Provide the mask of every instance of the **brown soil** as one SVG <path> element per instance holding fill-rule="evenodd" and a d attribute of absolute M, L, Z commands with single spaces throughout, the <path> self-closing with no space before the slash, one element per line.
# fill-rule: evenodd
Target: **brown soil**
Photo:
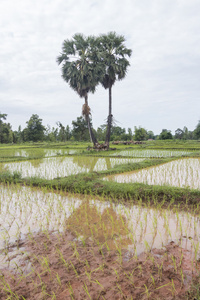
<path fill-rule="evenodd" d="M 0 286 L 0 299 L 35 299 L 39 300 L 44 299 L 113 299 L 185 299 L 192 278 L 196 276 L 199 269 L 199 261 L 194 265 L 192 265 L 190 252 L 182 249 L 173 242 L 160 250 L 155 249 L 150 253 L 144 253 L 137 257 L 132 256 L 127 250 L 122 250 L 121 256 L 117 250 L 109 250 L 105 247 L 100 247 L 95 243 L 88 240 L 83 243 L 77 240 L 78 239 L 68 231 L 62 234 L 48 233 L 39 234 L 24 242 L 23 246 L 27 249 L 29 255 L 21 265 L 21 268 L 30 261 L 32 266 L 28 273 L 21 275 L 19 271 L 14 274 L 12 271 L 2 270 Z M 12 289 L 12 293 L 8 291 Z"/>
<path fill-rule="evenodd" d="M 197 279 L 200 268 L 200 262 L 192 262 L 191 253 L 172 242 L 162 249 L 154 249 L 137 257 L 127 249 L 132 242 L 128 235 L 128 229 L 125 218 L 118 216 L 111 206 L 100 212 L 87 201 L 80 205 L 66 221 L 66 229 L 64 233 L 48 232 L 48 231 L 34 235 L 29 235 L 25 241 L 18 242 L 18 246 L 26 250 L 24 257 L 15 271 L 7 268 L 1 269 L 0 284 L 0 299 L 29 299 L 33 300 L 52 299 L 62 300 L 67 299 L 91 299 L 95 300 L 114 299 L 196 299 L 187 293 L 193 279 Z M 15 259 L 15 252 L 10 248 L 10 257 Z"/>

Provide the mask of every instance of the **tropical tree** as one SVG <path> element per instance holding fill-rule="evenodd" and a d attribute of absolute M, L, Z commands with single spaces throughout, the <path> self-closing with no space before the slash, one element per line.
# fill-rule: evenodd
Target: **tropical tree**
<path fill-rule="evenodd" d="M 194 131 L 194 137 L 195 139 L 199 139 L 200 137 L 200 119 Z"/>
<path fill-rule="evenodd" d="M 173 137 L 171 131 L 166 129 L 162 129 L 162 131 L 159 136 L 160 141 L 161 140 L 172 139 Z"/>
<path fill-rule="evenodd" d="M 139 126 L 139 127 L 138 129 L 135 125 L 134 130 L 134 138 L 136 141 L 140 141 L 147 140 L 148 136 L 147 130 L 146 129 Z"/>
<path fill-rule="evenodd" d="M 0 143 L 12 143 L 13 141 L 14 136 L 10 123 L 4 123 L 3 120 L 6 120 L 7 116 L 8 115 L 0 112 Z"/>
<path fill-rule="evenodd" d="M 182 129 L 178 128 L 175 130 L 175 137 L 174 135 L 175 139 L 183 139 L 184 135 L 184 131 Z"/>
<path fill-rule="evenodd" d="M 132 50 L 125 47 L 125 39 L 123 35 L 118 35 L 114 32 L 110 32 L 107 34 L 100 35 L 100 36 L 97 40 L 100 58 L 100 64 L 102 64 L 104 68 L 103 75 L 101 79 L 101 83 L 105 89 L 109 89 L 109 108 L 107 122 L 107 130 L 105 144 L 106 142 L 108 149 L 110 140 L 112 123 L 113 122 L 112 107 L 112 87 L 116 80 L 122 80 L 126 75 L 127 69 L 130 64 L 127 58 L 131 56 Z"/>
<path fill-rule="evenodd" d="M 75 140 L 85 141 L 89 140 L 88 128 L 88 124 L 85 119 L 81 116 L 76 118 L 78 119 L 73 121 L 72 122 L 72 136 L 73 136 Z"/>
<path fill-rule="evenodd" d="M 41 120 L 37 114 L 33 114 L 30 118 L 29 121 L 25 122 L 27 123 L 27 127 L 23 130 L 22 134 L 23 136 L 23 140 L 26 141 L 31 141 L 35 142 L 39 141 L 43 141 L 45 136 L 44 137 L 45 128 L 42 124 L 42 118 Z"/>
<path fill-rule="evenodd" d="M 91 121 L 91 112 L 90 108 L 88 104 L 88 93 L 90 92 L 94 93 L 97 85 L 98 85 L 102 71 L 102 64 L 98 64 L 95 56 L 97 52 L 95 46 L 95 38 L 90 36 L 86 38 L 81 34 L 75 34 L 71 40 L 65 40 L 62 47 L 62 52 L 57 58 L 58 65 L 62 63 L 62 77 L 69 85 L 74 91 L 76 91 L 81 98 L 84 98 L 85 102 L 82 108 L 82 113 L 88 125 L 89 132 L 90 138 L 94 145 L 97 143 L 97 139 L 96 139 L 92 130 Z"/>

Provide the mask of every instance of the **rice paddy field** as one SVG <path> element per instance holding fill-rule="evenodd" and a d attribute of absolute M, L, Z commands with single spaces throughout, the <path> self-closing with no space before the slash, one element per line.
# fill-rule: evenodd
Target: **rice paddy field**
<path fill-rule="evenodd" d="M 112 150 L 99 152 L 93 150 L 87 151 L 88 145 L 79 143 L 12 145 L 1 145 L 0 151 L 0 299 L 137 299 L 200 299 L 200 146 L 199 142 L 160 142 L 156 141 L 130 147 L 123 145 L 116 146 Z"/>

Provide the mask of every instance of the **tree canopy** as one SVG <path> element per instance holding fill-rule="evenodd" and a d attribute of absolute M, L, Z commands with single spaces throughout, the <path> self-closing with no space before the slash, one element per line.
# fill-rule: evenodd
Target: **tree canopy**
<path fill-rule="evenodd" d="M 97 40 L 98 50 L 99 48 L 100 61 L 104 68 L 102 76 L 100 81 L 104 88 L 109 90 L 109 105 L 108 109 L 107 128 L 106 138 L 105 142 L 109 145 L 112 123 L 113 123 L 112 106 L 112 87 L 116 80 L 122 80 L 126 75 L 128 66 L 130 65 L 129 60 L 126 58 L 131 56 L 132 50 L 125 47 L 125 39 L 123 35 L 118 35 L 114 32 L 110 32 L 107 34 L 102 34 Z"/>
<path fill-rule="evenodd" d="M 29 121 L 25 122 L 27 123 L 27 127 L 23 130 L 23 139 L 26 141 L 34 141 L 32 142 L 42 141 L 44 138 L 45 127 L 42 125 L 42 121 L 37 114 L 33 114 L 30 118 Z"/>
<path fill-rule="evenodd" d="M 62 75 L 63 79 L 67 82 L 72 89 L 77 92 L 80 97 L 86 99 L 82 109 L 82 113 L 85 118 L 87 122 L 91 140 L 94 145 L 97 141 L 92 130 L 90 120 L 91 110 L 88 104 L 88 93 L 90 92 L 94 93 L 102 75 L 102 64 L 98 64 L 96 58 L 95 54 L 96 49 L 95 44 L 95 38 L 91 36 L 85 37 L 81 34 L 75 34 L 71 40 L 65 40 L 63 44 L 62 51 L 61 55 L 57 57 L 58 64 L 62 64 Z"/>
<path fill-rule="evenodd" d="M 94 135 L 90 121 L 91 115 L 91 110 L 88 104 L 88 93 L 90 92 L 94 93 L 98 84 L 101 83 L 105 89 L 109 88 L 109 113 L 107 123 L 106 143 L 109 145 L 112 123 L 112 101 L 111 90 L 116 80 L 121 80 L 125 77 L 129 63 L 127 56 L 130 57 L 132 51 L 124 46 L 125 39 L 122 35 L 118 35 L 114 32 L 110 32 L 110 33 L 102 35 L 98 37 L 91 36 L 85 37 L 81 34 L 75 34 L 71 40 L 65 40 L 62 47 L 62 53 L 57 58 L 58 64 L 62 64 L 62 76 L 72 89 L 77 92 L 80 97 L 86 99 L 82 109 L 82 113 L 87 122 L 91 140 L 94 145 L 98 142 Z"/>

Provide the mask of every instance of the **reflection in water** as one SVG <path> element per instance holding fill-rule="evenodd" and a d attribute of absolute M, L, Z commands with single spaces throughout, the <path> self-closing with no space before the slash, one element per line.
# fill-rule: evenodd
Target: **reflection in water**
<path fill-rule="evenodd" d="M 63 177 L 75 174 L 94 171 L 98 171 L 107 170 L 107 168 L 111 168 L 118 164 L 132 163 L 137 162 L 144 159 L 132 159 L 110 158 L 84 157 L 85 156 L 70 157 L 66 157 L 62 156 L 60 157 L 53 157 L 45 158 L 41 160 L 32 160 L 19 162 L 7 163 L 4 164 L 4 168 L 12 172 L 20 172 L 22 175 L 22 177 L 28 177 L 35 176 L 47 179 L 52 179 L 58 177 Z"/>
<path fill-rule="evenodd" d="M 93 203 L 90 201 L 84 201 L 74 212 L 67 220 L 66 223 L 67 229 L 69 229 L 72 233 L 76 234 L 79 239 L 84 241 L 89 238 L 99 245 L 105 245 L 109 250 L 127 248 L 128 245 L 132 243 L 131 239 L 129 237 L 129 230 L 127 226 L 127 221 L 125 217 L 117 213 L 112 206 L 102 205 L 102 203 Z"/>
<path fill-rule="evenodd" d="M 97 157 L 87 157 L 75 156 L 73 159 L 73 163 L 77 164 L 79 167 L 87 169 L 91 172 L 93 171 L 96 164 L 99 158 Z"/>
<path fill-rule="evenodd" d="M 105 170 L 110 169 L 116 165 L 119 164 L 128 163 L 141 161 L 142 160 L 123 159 L 119 159 L 115 158 L 115 159 L 107 157 L 103 158 L 93 157 L 84 157 L 76 156 L 78 157 L 74 157 L 73 162 L 78 164 L 78 166 L 83 167 L 89 170 L 90 172 L 95 171 L 101 171 Z"/>
<path fill-rule="evenodd" d="M 180 187 L 187 187 L 195 189 L 200 189 L 200 158 L 188 158 L 186 159 L 181 159 L 174 161 L 161 165 L 142 170 L 115 175 L 105 178 L 105 180 L 113 180 L 120 183 L 139 182 L 148 184 L 153 185 L 164 185 Z"/>
<path fill-rule="evenodd" d="M 61 155 L 71 155 L 73 154 L 82 152 L 82 150 L 78 149 L 52 149 L 34 148 L 28 148 L 26 149 L 9 149 L 3 150 L 5 149 L 0 149 L 0 156 L 1 158 L 16 157 L 23 157 L 31 159 L 32 158 L 41 158 L 54 156 Z"/>

